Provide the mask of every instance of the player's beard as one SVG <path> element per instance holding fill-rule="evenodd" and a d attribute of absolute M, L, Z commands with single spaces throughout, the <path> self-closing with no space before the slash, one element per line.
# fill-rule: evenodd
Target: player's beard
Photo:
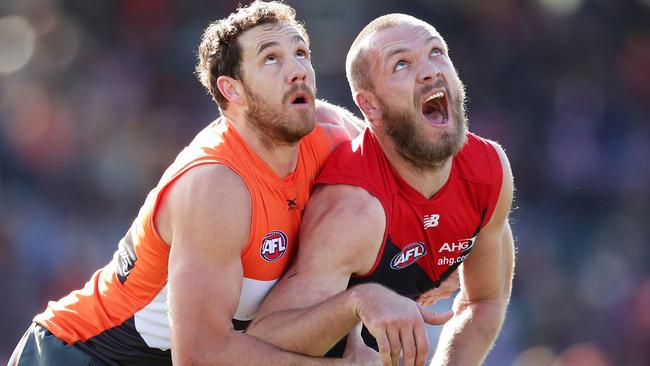
<path fill-rule="evenodd" d="M 264 144 L 277 146 L 282 145 L 292 145 L 296 143 L 303 137 L 313 130 L 315 123 L 315 101 L 314 94 L 305 84 L 295 84 L 283 97 L 280 104 L 270 103 L 262 97 L 256 94 L 243 83 L 244 89 L 248 96 L 249 102 L 249 106 L 245 114 L 246 119 L 251 125 Z M 303 110 L 288 110 L 286 106 L 289 99 L 296 91 L 301 91 L 309 95 L 307 101 L 311 107 Z"/>
<path fill-rule="evenodd" d="M 378 99 L 384 114 L 384 132 L 392 138 L 397 152 L 403 158 L 419 169 L 436 169 L 442 166 L 447 159 L 454 155 L 460 150 L 467 140 L 468 122 L 465 112 L 466 95 L 462 82 L 456 76 L 457 86 L 453 92 L 447 88 L 447 92 L 450 114 L 447 123 L 453 123 L 452 128 L 442 132 L 436 141 L 431 141 L 422 130 L 422 125 L 430 122 L 418 122 L 418 119 L 423 120 L 420 109 L 420 100 L 424 93 L 430 92 L 432 87 L 422 90 L 415 97 L 414 104 L 418 108 L 405 108 L 389 107 L 383 100 Z"/>

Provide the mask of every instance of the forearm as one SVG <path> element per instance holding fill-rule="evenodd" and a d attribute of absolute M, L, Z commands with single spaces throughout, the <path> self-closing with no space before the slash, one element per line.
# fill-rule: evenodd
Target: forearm
<path fill-rule="evenodd" d="M 312 356 L 322 356 L 353 329 L 359 320 L 356 310 L 356 295 L 354 291 L 348 290 L 310 307 L 298 309 L 289 309 L 277 311 L 256 318 L 247 329 L 245 333 L 264 340 L 276 346 L 286 350 Z"/>
<path fill-rule="evenodd" d="M 286 351 L 251 336 L 233 330 L 219 339 L 202 337 L 202 340 L 177 342 L 172 350 L 173 364 L 178 365 L 292 365 L 311 365 L 315 366 L 326 365 L 348 365 L 347 359 L 332 359 L 311 357 Z"/>
<path fill-rule="evenodd" d="M 507 300 L 490 300 L 479 302 L 459 302 L 454 316 L 443 328 L 431 366 L 472 365 L 481 365 L 495 341 L 504 321 L 507 304 Z"/>

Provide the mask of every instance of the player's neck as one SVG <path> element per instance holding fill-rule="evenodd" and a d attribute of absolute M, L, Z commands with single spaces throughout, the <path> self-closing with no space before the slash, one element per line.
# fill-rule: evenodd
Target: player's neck
<path fill-rule="evenodd" d="M 436 167 L 418 167 L 403 157 L 397 150 L 391 138 L 387 136 L 376 137 L 389 161 L 401 178 L 409 184 L 413 188 L 425 197 L 430 198 L 438 192 L 445 184 L 449 178 L 452 164 L 452 157 L 450 157 Z"/>
<path fill-rule="evenodd" d="M 299 143 L 291 144 L 279 144 L 271 142 L 263 136 L 260 136 L 260 132 L 252 128 L 251 124 L 246 122 L 242 116 L 237 116 L 232 114 L 224 113 L 224 118 L 226 118 L 235 129 L 251 150 L 265 162 L 279 177 L 283 178 L 292 173 L 296 168 L 299 155 Z"/>

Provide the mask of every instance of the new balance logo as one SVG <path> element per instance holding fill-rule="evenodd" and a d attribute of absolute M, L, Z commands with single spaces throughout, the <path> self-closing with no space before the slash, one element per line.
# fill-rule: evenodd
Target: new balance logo
<path fill-rule="evenodd" d="M 439 225 L 440 214 L 432 214 L 430 215 L 424 215 L 424 221 L 423 219 L 424 225 L 424 229 L 433 228 Z"/>

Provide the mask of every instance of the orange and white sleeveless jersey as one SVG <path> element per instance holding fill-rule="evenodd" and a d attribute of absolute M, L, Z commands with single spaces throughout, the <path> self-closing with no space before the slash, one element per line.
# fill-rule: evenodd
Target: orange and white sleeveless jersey
<path fill-rule="evenodd" d="M 167 275 L 170 246 L 161 239 L 154 225 L 154 217 L 164 192 L 173 182 L 190 169 L 201 164 L 224 164 L 239 175 L 247 186 L 252 198 L 252 220 L 247 244 L 241 254 L 244 279 L 239 303 L 233 322 L 236 329 L 243 329 L 254 317 L 265 296 L 285 270 L 296 251 L 299 226 L 303 209 L 309 197 L 311 187 L 330 152 L 330 146 L 323 130 L 318 126 L 300 142 L 299 160 L 295 172 L 284 178 L 278 177 L 265 162 L 249 148 L 234 128 L 223 119 L 214 122 L 197 135 L 193 142 L 180 153 L 173 164 L 167 169 L 157 186 L 148 195 L 133 224 L 119 244 L 111 262 L 92 276 L 83 289 L 75 291 L 58 301 L 49 303 L 46 310 L 35 317 L 35 321 L 69 344 L 73 344 L 109 364 L 150 364 L 171 363 L 170 353 L 171 341 L 167 310 Z"/>

